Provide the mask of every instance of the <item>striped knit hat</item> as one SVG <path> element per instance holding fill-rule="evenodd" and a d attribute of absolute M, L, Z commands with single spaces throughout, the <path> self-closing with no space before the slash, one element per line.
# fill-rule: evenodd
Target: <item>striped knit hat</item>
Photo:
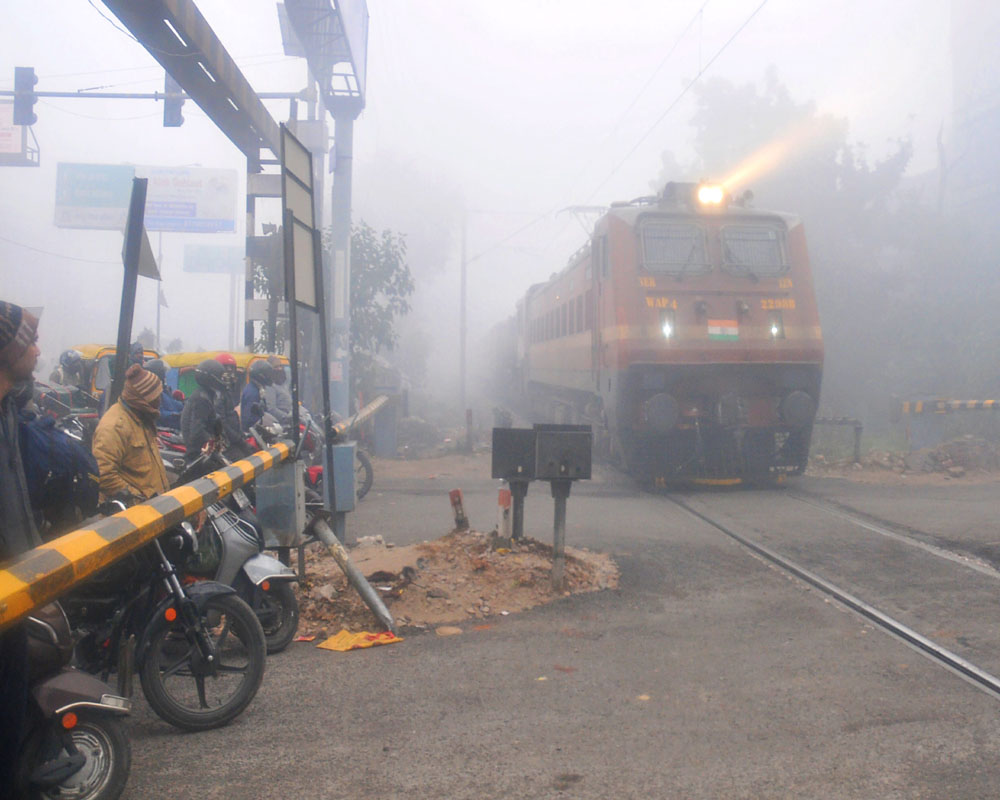
<path fill-rule="evenodd" d="M 137 364 L 132 364 L 126 372 L 126 377 L 121 396 L 122 401 L 135 410 L 151 413 L 158 413 L 162 392 L 162 383 L 156 375 Z"/>
<path fill-rule="evenodd" d="M 38 319 L 28 311 L 12 303 L 0 301 L 0 365 L 14 364 L 24 353 L 36 339 Z"/>

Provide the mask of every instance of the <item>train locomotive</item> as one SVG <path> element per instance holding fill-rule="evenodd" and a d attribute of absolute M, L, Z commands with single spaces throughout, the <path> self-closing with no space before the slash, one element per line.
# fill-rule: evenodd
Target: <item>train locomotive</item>
<path fill-rule="evenodd" d="M 719 185 L 669 183 L 660 195 L 612 205 L 596 223 L 590 239 L 550 281 L 532 286 L 516 306 L 512 378 L 535 421 L 592 424 L 596 446 L 640 478 L 659 483 L 687 480 L 724 483 L 774 479 L 779 475 L 801 473 L 805 468 L 821 385 L 823 345 L 803 227 L 796 216 L 754 209 L 750 192 L 735 200 Z"/>

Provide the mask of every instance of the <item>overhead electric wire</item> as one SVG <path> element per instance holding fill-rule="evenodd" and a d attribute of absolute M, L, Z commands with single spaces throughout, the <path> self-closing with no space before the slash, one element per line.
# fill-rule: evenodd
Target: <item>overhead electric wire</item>
<path fill-rule="evenodd" d="M 119 262 L 113 261 L 88 259 L 51 252 L 9 239 L 0 235 L 0 241 L 41 254 L 61 259 L 86 263 L 108 265 L 115 265 Z"/>
<path fill-rule="evenodd" d="M 763 0 L 729 38 L 715 53 L 663 112 L 632 147 L 615 167 L 589 195 L 584 202 L 588 203 L 610 180 L 663 120 L 679 103 L 691 88 L 696 83 L 765 6 L 770 0 Z M 492 244 L 468 260 L 467 264 L 482 257 L 496 249 L 538 222 L 556 212 L 562 206 L 557 206 L 538 216 L 500 240 Z M 622 119 L 631 109 L 660 69 L 686 34 L 695 20 L 700 17 L 709 0 L 705 0 L 675 44 L 633 101 L 622 115 Z M 612 134 L 621 121 L 619 120 L 612 129 Z"/>
<path fill-rule="evenodd" d="M 622 113 L 605 138 L 603 144 L 609 140 L 651 84 L 657 75 L 669 60 L 694 24 L 702 15 L 710 0 L 705 0 L 674 42 L 670 49 L 654 70 L 645 83 Z"/>
<path fill-rule="evenodd" d="M 161 115 L 160 111 L 133 116 L 121 117 L 111 117 L 104 115 L 91 115 L 73 111 L 54 104 L 49 101 L 43 100 L 38 101 L 48 107 L 66 114 L 80 118 L 101 121 L 129 121 L 157 117 Z"/>
<path fill-rule="evenodd" d="M 588 196 L 585 202 L 590 202 L 594 195 L 601 190 L 627 161 L 655 129 L 678 104 L 701 77 L 712 65 L 764 7 L 770 0 L 763 0 L 730 37 L 699 71 L 693 79 L 689 82 L 660 115 L 605 178 Z"/>

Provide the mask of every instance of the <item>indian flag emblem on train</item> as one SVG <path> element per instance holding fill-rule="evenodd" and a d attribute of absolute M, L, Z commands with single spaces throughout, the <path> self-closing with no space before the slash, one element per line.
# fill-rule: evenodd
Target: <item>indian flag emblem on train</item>
<path fill-rule="evenodd" d="M 738 322 L 735 320 L 718 320 L 708 319 L 708 338 L 712 340 L 719 340 L 734 341 L 739 339 Z"/>

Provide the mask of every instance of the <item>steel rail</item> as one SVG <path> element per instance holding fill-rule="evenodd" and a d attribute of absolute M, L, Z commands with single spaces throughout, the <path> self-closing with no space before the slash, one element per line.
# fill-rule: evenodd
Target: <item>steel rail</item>
<path fill-rule="evenodd" d="M 1000 700 L 1000 679 L 920 634 L 860 599 L 763 545 L 749 539 L 722 525 L 678 498 L 666 495 L 666 499 L 773 564 L 826 594 L 880 627 L 884 631 L 906 643 L 933 662 L 945 667 L 986 693 Z"/>
<path fill-rule="evenodd" d="M 973 556 L 968 556 L 918 540 L 912 536 L 897 532 L 865 519 L 859 515 L 843 509 L 829 506 L 824 501 L 794 492 L 789 492 L 788 496 L 795 500 L 872 532 L 905 545 L 916 548 L 935 556 L 966 567 L 996 580 L 1000 580 L 1000 570 Z"/>

